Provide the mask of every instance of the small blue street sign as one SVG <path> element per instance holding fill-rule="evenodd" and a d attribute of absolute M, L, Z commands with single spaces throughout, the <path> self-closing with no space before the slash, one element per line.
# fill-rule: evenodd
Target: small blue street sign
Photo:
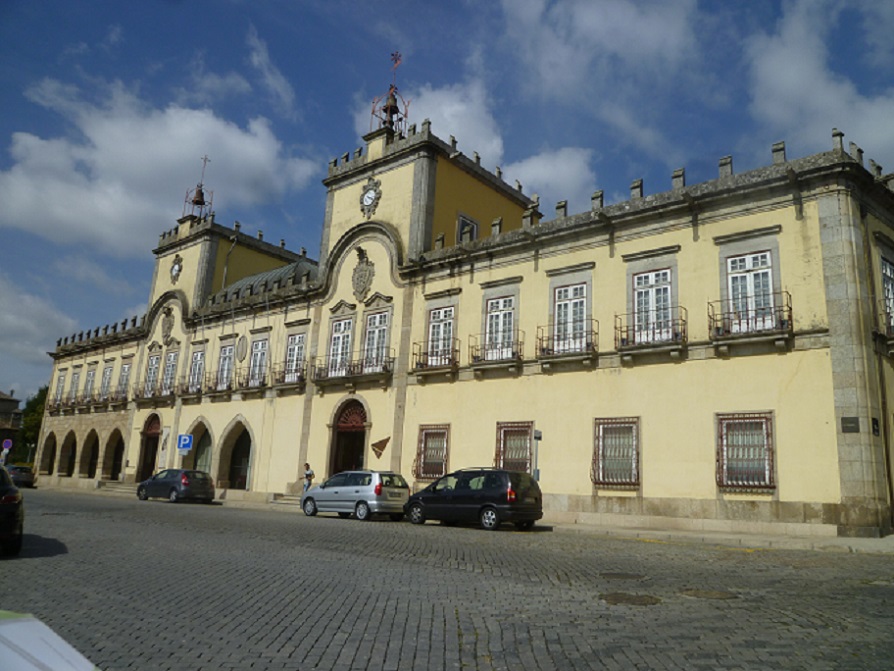
<path fill-rule="evenodd" d="M 7 438 L 3 440 L 2 445 L 2 449 L 8 451 L 12 449 L 13 443 L 12 439 Z"/>
<path fill-rule="evenodd" d="M 192 448 L 193 440 L 193 436 L 190 434 L 179 434 L 177 441 L 177 447 L 178 451 L 184 452 L 188 451 Z"/>

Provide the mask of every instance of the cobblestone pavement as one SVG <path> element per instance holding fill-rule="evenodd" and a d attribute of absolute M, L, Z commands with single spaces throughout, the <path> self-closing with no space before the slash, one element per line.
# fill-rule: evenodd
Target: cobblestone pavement
<path fill-rule="evenodd" d="M 21 557 L 0 562 L 0 609 L 34 613 L 105 671 L 124 669 L 187 671 L 227 669 L 313 670 L 674 669 L 698 670 L 831 669 L 891 669 L 894 661 L 894 558 L 890 555 L 721 548 L 707 545 L 604 537 L 541 528 L 531 532 L 497 531 L 378 521 L 364 522 L 327 517 L 307 518 L 296 509 L 285 511 L 139 501 L 119 496 L 28 490 L 25 545 Z"/>

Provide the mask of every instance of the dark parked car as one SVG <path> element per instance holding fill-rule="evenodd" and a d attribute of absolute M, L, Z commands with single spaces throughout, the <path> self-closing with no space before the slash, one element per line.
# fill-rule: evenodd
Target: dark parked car
<path fill-rule="evenodd" d="M 319 486 L 312 488 L 303 494 L 301 504 L 306 515 L 313 516 L 320 512 L 336 512 L 341 517 L 350 517 L 352 513 L 357 520 L 367 520 L 374 514 L 388 514 L 394 522 L 403 519 L 403 509 L 409 495 L 409 485 L 399 473 L 361 470 L 342 472 L 334 475 Z"/>
<path fill-rule="evenodd" d="M 491 468 L 469 468 L 450 473 L 410 497 L 405 507 L 407 517 L 413 524 L 422 524 L 427 520 L 439 520 L 445 523 L 478 523 L 486 530 L 494 530 L 503 522 L 513 523 L 520 530 L 531 529 L 536 521 L 542 518 L 542 495 L 537 481 L 527 473 Z"/>
<path fill-rule="evenodd" d="M 140 500 L 145 500 L 151 497 L 162 497 L 174 502 L 182 500 L 200 500 L 207 503 L 211 503 L 215 496 L 215 490 L 212 478 L 209 474 L 202 471 L 181 469 L 165 469 L 148 479 L 138 484 L 137 495 Z"/>
<path fill-rule="evenodd" d="M 0 466 L 0 549 L 5 556 L 14 556 L 19 554 L 22 546 L 24 519 L 24 507 L 23 496 L 12 480 L 8 472 L 4 467 Z"/>
<path fill-rule="evenodd" d="M 7 469 L 12 479 L 16 486 L 34 488 L 34 477 L 33 470 L 27 466 L 7 465 Z"/>

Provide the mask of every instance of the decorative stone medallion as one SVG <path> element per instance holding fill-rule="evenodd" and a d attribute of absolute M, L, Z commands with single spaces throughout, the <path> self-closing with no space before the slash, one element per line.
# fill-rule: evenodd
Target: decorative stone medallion
<path fill-rule="evenodd" d="M 370 290 L 374 276 L 375 270 L 374 265 L 368 258 L 365 251 L 362 247 L 357 247 L 358 261 L 353 273 L 352 280 L 354 295 L 358 301 L 363 301 Z"/>

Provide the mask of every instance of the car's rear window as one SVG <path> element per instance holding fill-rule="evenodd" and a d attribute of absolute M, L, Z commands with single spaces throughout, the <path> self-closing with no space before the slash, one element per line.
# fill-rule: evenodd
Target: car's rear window
<path fill-rule="evenodd" d="M 511 472 L 510 476 L 513 488 L 523 492 L 532 488 L 539 491 L 539 486 L 530 474 L 519 472 Z"/>
<path fill-rule="evenodd" d="M 401 475 L 397 474 L 386 473 L 381 475 L 382 483 L 384 487 L 401 488 L 408 488 L 408 484 Z"/>
<path fill-rule="evenodd" d="M 190 473 L 190 477 L 198 481 L 203 481 L 210 480 L 210 476 L 206 473 L 199 471 L 194 471 Z"/>

